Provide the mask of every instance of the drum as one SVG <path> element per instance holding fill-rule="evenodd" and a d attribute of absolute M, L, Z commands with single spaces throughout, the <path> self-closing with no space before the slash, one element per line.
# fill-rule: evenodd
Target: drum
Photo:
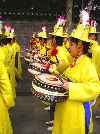
<path fill-rule="evenodd" d="M 48 74 L 38 74 L 40 75 L 35 75 L 32 82 L 32 86 L 34 90 L 33 91 L 33 95 L 37 96 L 39 99 L 44 101 L 51 102 L 61 102 L 65 100 L 66 100 L 67 96 L 68 96 L 68 92 L 65 91 L 65 89 L 63 89 L 63 84 L 62 80 L 58 77 L 54 75 Z"/>
<path fill-rule="evenodd" d="M 40 71 L 37 71 L 33 69 L 29 68 L 28 67 L 28 72 L 33 75 L 37 75 L 41 73 Z"/>
<path fill-rule="evenodd" d="M 40 63 L 36 62 L 32 63 L 29 65 L 29 67 L 28 71 L 33 74 L 45 73 L 47 72 L 47 71 L 44 66 Z M 37 73 L 35 73 L 35 72 L 36 72 Z"/>

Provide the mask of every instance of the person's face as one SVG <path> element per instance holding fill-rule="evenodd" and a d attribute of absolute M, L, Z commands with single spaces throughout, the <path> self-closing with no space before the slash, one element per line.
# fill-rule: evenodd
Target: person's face
<path fill-rule="evenodd" d="M 72 57 L 76 57 L 80 56 L 83 52 L 83 46 L 81 45 L 79 45 L 74 42 L 70 42 L 70 44 L 69 51 Z"/>
<path fill-rule="evenodd" d="M 97 38 L 95 34 L 91 34 L 89 37 L 90 40 L 95 40 L 96 42 Z"/>

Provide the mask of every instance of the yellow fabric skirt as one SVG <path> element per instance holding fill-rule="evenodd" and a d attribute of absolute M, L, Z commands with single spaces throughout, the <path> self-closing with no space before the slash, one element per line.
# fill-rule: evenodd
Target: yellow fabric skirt
<path fill-rule="evenodd" d="M 84 108 L 82 103 L 74 101 L 70 101 L 69 100 L 65 101 L 66 102 L 56 104 L 55 112 L 54 121 L 54 126 L 52 134 L 85 134 L 85 113 Z"/>
<path fill-rule="evenodd" d="M 3 101 L 2 97 L 0 95 L 0 134 L 13 134 L 13 130 L 11 124 L 11 122 L 9 116 L 8 110 Z"/>

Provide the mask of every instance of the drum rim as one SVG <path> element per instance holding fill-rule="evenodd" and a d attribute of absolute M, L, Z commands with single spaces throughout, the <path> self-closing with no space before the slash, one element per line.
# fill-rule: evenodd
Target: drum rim
<path fill-rule="evenodd" d="M 33 89 L 34 89 L 38 92 L 45 94 L 54 96 L 55 93 L 55 96 L 63 96 L 61 97 L 66 96 L 68 96 L 64 94 L 68 92 L 61 93 L 57 92 L 52 92 L 40 87 L 39 87 L 32 82 L 32 85 Z"/>
<path fill-rule="evenodd" d="M 38 62 L 34 62 L 41 65 L 41 67 L 35 66 L 33 62 L 32 64 L 31 62 L 30 67 L 32 70 L 35 70 L 42 73 L 46 73 L 47 72 L 45 68 L 43 68 L 42 64 Z"/>
<path fill-rule="evenodd" d="M 63 87 L 63 82 L 62 85 L 56 86 L 58 85 L 52 85 L 42 81 L 43 80 L 38 79 L 37 76 L 42 74 L 41 72 L 40 74 L 34 75 L 33 81 L 32 82 L 36 84 L 36 85 L 45 89 L 49 91 L 59 92 L 60 93 L 64 93 L 65 91 L 65 89 Z M 45 72 L 44 76 L 46 74 Z M 49 75 L 49 74 L 48 73 L 48 75 Z M 59 80 L 60 80 L 60 79 L 59 78 Z M 61 80 L 61 82 L 62 82 L 62 81 Z"/>
<path fill-rule="evenodd" d="M 63 83 L 60 79 L 60 77 L 59 80 L 60 80 L 62 84 L 58 86 L 59 87 L 62 88 L 63 87 Z M 42 75 L 46 75 L 46 74 L 49 75 L 53 75 L 46 73 L 44 74 L 39 74 Z M 42 80 L 38 78 L 37 80 L 41 81 L 42 84 L 43 82 Z M 58 77 L 59 76 L 54 75 L 52 76 L 54 76 Z M 57 87 L 57 86 L 56 84 L 54 87 Z M 36 77 L 38 76 L 37 74 Z M 48 85 L 50 86 L 49 83 Z M 46 82 L 44 82 L 44 83 L 45 83 Z"/>
<path fill-rule="evenodd" d="M 67 96 L 61 97 L 63 96 L 59 96 L 59 99 L 57 95 L 56 97 L 54 96 L 46 95 L 42 93 L 38 92 L 34 89 L 34 91 L 32 91 L 34 96 L 35 96 L 41 100 L 44 101 L 51 103 L 52 102 L 57 103 L 64 102 L 67 98 Z"/>
<path fill-rule="evenodd" d="M 41 73 L 41 72 L 34 69 L 34 70 L 30 68 L 28 68 L 28 72 L 33 75 L 37 75 Z M 37 72 L 38 74 L 33 73 L 33 71 Z"/>

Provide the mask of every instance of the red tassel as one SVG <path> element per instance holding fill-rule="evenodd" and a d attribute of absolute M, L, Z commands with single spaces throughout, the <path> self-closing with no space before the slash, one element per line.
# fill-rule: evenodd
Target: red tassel
<path fill-rule="evenodd" d="M 58 51 L 56 48 L 52 48 L 51 52 L 51 56 L 56 56 Z"/>

